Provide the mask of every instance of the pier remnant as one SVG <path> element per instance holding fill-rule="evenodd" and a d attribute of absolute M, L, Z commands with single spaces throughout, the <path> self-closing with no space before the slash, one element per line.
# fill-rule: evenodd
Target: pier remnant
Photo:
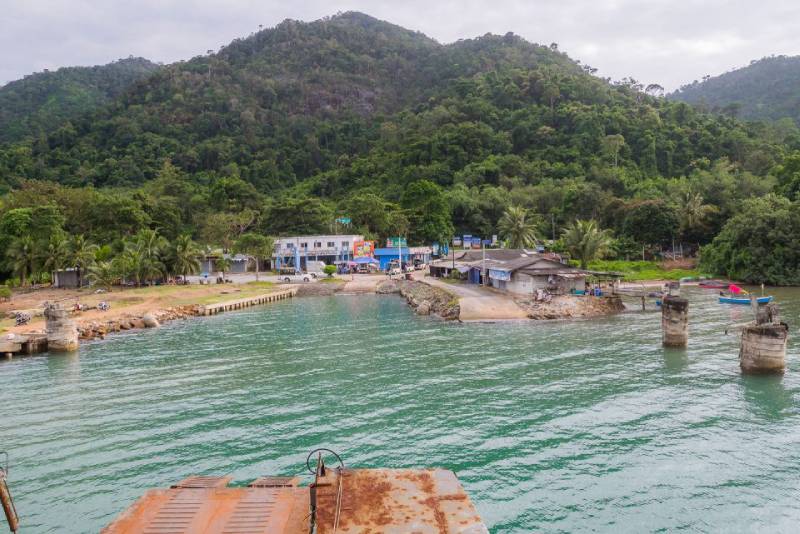
<path fill-rule="evenodd" d="M 44 313 L 46 321 L 46 334 L 48 350 L 52 352 L 72 352 L 78 350 L 79 344 L 78 330 L 74 321 L 69 316 L 69 312 L 58 304 L 47 304 Z"/>
<path fill-rule="evenodd" d="M 670 347 L 686 347 L 688 343 L 688 299 L 676 296 L 668 295 L 663 298 L 662 305 L 662 338 L 663 346 Z"/>
<path fill-rule="evenodd" d="M 785 368 L 785 358 L 788 336 L 788 325 L 780 321 L 778 307 L 772 303 L 758 308 L 755 322 L 742 328 L 739 359 L 742 373 L 755 374 L 784 373 Z"/>

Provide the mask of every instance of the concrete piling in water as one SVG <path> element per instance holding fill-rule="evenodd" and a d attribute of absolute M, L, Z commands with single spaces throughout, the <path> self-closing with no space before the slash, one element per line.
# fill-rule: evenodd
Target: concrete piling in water
<path fill-rule="evenodd" d="M 68 311 L 57 304 L 48 304 L 45 308 L 44 314 L 46 321 L 46 334 L 48 350 L 52 352 L 72 352 L 78 350 L 79 344 L 79 334 L 75 323 L 69 315 Z"/>
<path fill-rule="evenodd" d="M 663 298 L 661 307 L 662 309 L 662 338 L 663 346 L 668 347 L 686 347 L 688 343 L 688 300 L 677 296 L 668 295 Z"/>
<path fill-rule="evenodd" d="M 757 309 L 755 323 L 743 327 L 741 337 L 739 358 L 741 371 L 748 374 L 760 374 L 783 373 L 785 369 L 785 358 L 788 336 L 788 325 L 780 321 L 777 306 L 771 304 Z"/>

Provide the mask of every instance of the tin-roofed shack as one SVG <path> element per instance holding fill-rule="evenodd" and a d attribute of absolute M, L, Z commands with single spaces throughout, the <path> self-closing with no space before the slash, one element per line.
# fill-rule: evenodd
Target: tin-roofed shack
<path fill-rule="evenodd" d="M 453 271 L 458 272 L 458 277 L 470 283 L 483 284 L 518 295 L 533 295 L 538 289 L 546 290 L 552 294 L 567 294 L 583 290 L 590 272 L 572 267 L 564 263 L 559 255 L 550 253 L 540 253 L 524 249 L 490 249 L 483 251 L 477 250 L 455 251 L 449 257 L 432 262 L 430 269 L 430 275 L 438 277 L 453 277 Z"/>

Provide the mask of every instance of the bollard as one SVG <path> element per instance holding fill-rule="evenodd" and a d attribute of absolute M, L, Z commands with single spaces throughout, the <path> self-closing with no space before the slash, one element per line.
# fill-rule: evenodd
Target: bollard
<path fill-rule="evenodd" d="M 670 347 L 686 347 L 688 343 L 688 300 L 684 298 L 668 295 L 663 298 L 662 305 L 662 338 L 663 346 Z"/>

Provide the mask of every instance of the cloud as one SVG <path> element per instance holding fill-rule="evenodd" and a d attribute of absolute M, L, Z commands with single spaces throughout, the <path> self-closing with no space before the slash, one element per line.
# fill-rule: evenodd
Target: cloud
<path fill-rule="evenodd" d="M 748 64 L 750 60 L 773 54 L 800 54 L 800 42 L 796 37 L 796 21 L 800 19 L 800 3 L 771 0 L 562 0 L 431 0 L 385 1 L 354 0 L 337 2 L 315 0 L 296 2 L 261 0 L 192 1 L 160 0 L 5 0 L 0 17 L 0 46 L 5 52 L 0 60 L 0 83 L 5 83 L 29 73 L 64 66 L 101 64 L 130 55 L 146 57 L 154 61 L 171 62 L 201 54 L 264 27 L 273 26 L 286 18 L 313 20 L 339 11 L 358 10 L 414 30 L 418 30 L 442 42 L 511 31 L 531 41 L 546 44 L 557 42 L 566 53 L 599 69 L 600 75 L 618 79 L 629 76 L 646 83 L 657 82 L 671 89 L 707 74 L 715 74 Z"/>

